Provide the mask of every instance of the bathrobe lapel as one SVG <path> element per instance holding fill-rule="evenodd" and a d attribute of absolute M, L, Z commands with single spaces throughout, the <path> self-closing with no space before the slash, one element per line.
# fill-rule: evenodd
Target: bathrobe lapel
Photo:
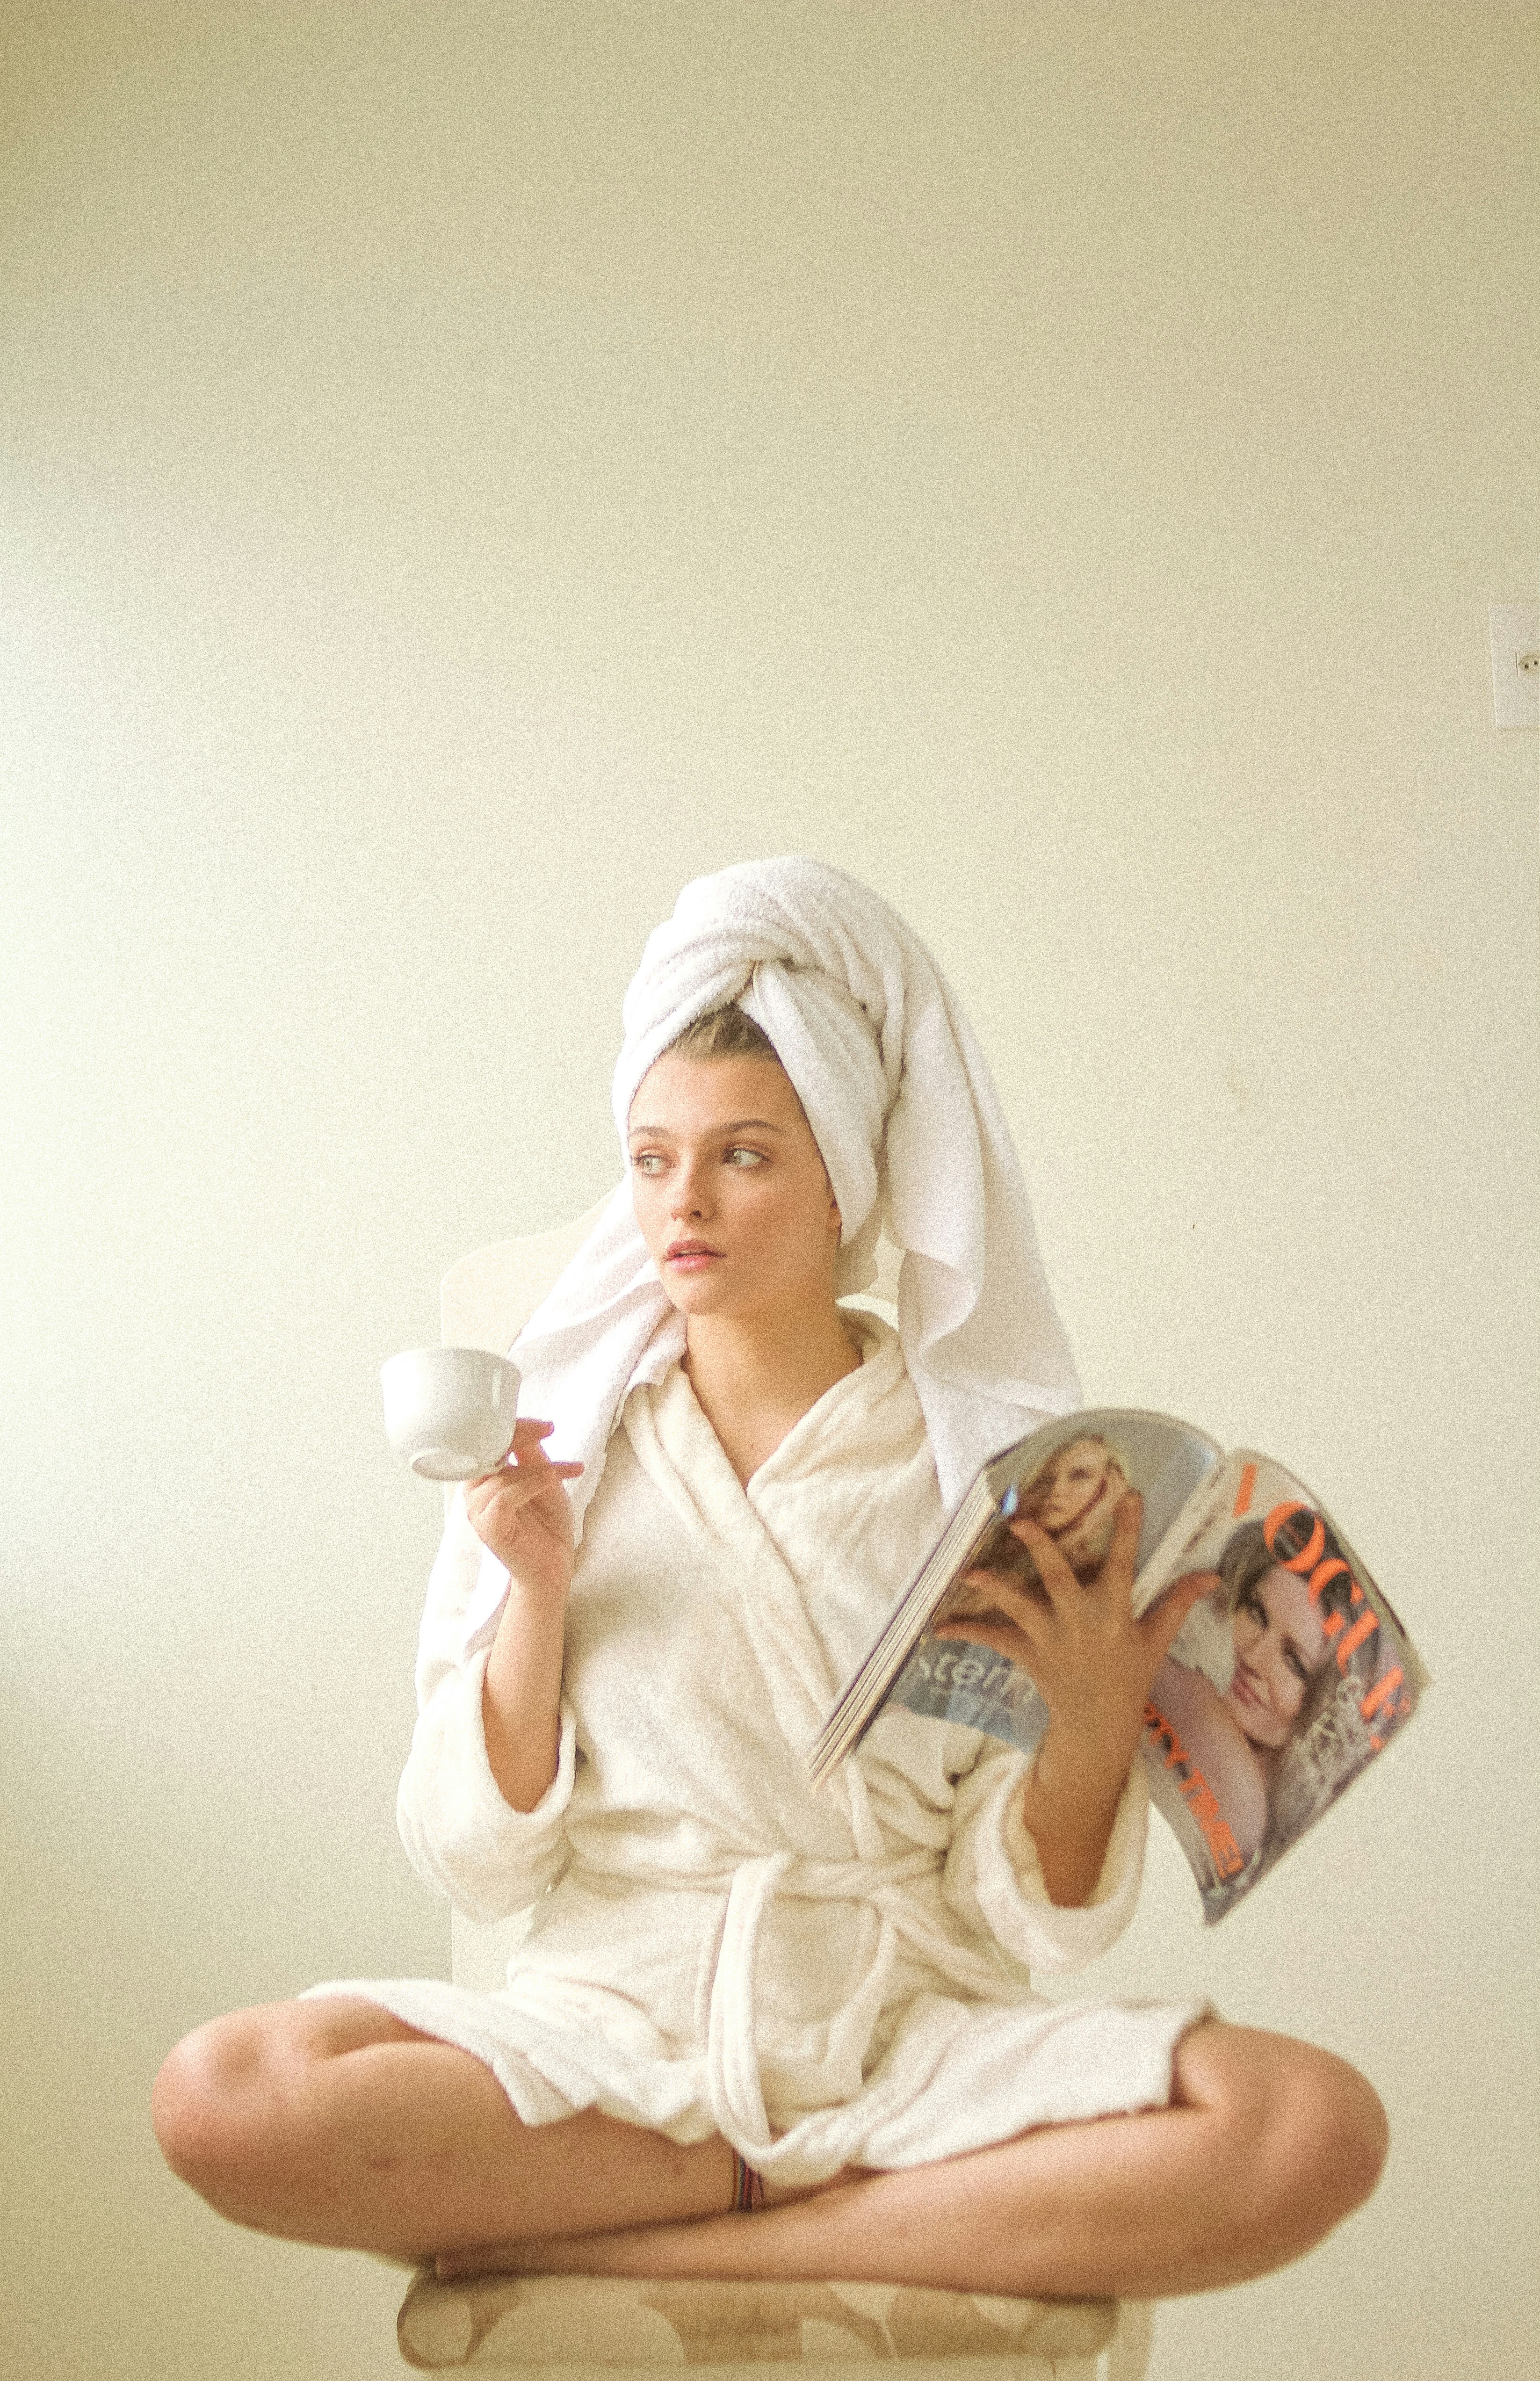
<path fill-rule="evenodd" d="M 835 1649 L 818 1603 L 830 1585 L 816 1576 L 818 1560 L 830 1545 L 820 1526 L 821 1508 L 835 1503 L 848 1515 L 849 1468 L 865 1463 L 883 1483 L 893 1479 L 895 1393 L 930 1480 L 918 1408 L 907 1383 L 896 1334 L 862 1316 L 864 1361 L 821 1398 L 743 1488 L 681 1370 L 675 1368 L 657 1386 L 638 1388 L 628 1400 L 622 1421 L 639 1461 L 716 1569 L 764 1678 L 777 1729 L 795 1747 L 812 1743 L 849 1669 L 880 1618 L 862 1593 L 858 1641 Z M 788 1560 L 770 1526 L 777 1520 L 799 1545 L 800 1559 Z"/>
<path fill-rule="evenodd" d="M 841 1684 L 808 1611 L 803 1593 L 736 1474 L 681 1371 L 675 1370 L 656 1390 L 633 1393 L 624 1411 L 624 1425 L 639 1461 L 686 1528 L 701 1542 L 730 1600 L 764 1679 L 777 1728 L 793 1746 L 812 1742 Z"/>

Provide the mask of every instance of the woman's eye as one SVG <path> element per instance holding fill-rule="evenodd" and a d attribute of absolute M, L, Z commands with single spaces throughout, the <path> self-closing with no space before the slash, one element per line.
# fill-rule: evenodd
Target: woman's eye
<path fill-rule="evenodd" d="M 742 1167 L 756 1167 L 764 1162 L 763 1153 L 744 1146 L 735 1146 L 727 1152 L 727 1164 Z"/>
<path fill-rule="evenodd" d="M 661 1171 L 664 1162 L 660 1154 L 654 1152 L 640 1152 L 633 1154 L 631 1162 L 634 1170 L 644 1175 L 651 1175 Z"/>

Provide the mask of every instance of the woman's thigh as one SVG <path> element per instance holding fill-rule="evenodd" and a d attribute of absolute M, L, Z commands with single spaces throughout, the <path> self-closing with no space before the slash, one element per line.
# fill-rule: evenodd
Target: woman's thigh
<path fill-rule="evenodd" d="M 556 2124 L 525 2127 L 491 2069 L 469 2053 L 422 2033 L 362 1996 L 332 1995 L 240 2010 L 195 2031 L 169 2057 L 156 2082 L 153 2116 L 171 2167 L 229 2218 L 287 2237 L 413 2256 L 487 2239 L 544 2236 L 690 2218 L 727 2206 L 731 2195 L 732 2154 L 719 2138 L 688 2146 L 590 2109 Z"/>

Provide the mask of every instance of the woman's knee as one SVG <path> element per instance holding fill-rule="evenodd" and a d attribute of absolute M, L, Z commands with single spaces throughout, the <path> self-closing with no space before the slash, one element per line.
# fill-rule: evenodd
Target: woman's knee
<path fill-rule="evenodd" d="M 296 2131 L 302 2127 L 305 2080 L 319 2059 L 408 2031 L 381 2009 L 341 1998 L 275 2003 L 235 2012 L 202 2026 L 177 2045 L 160 2069 L 152 2094 L 152 2121 L 164 2155 L 176 2173 L 217 2204 L 239 2179 L 292 2152 Z"/>
<path fill-rule="evenodd" d="M 1192 2050 L 1179 2072 L 1188 2088 L 1182 2096 L 1208 2110 L 1216 2130 L 1217 2175 L 1239 2224 L 1290 2256 L 1313 2245 L 1370 2196 L 1383 2169 L 1388 2141 L 1387 2121 L 1379 2097 L 1363 2076 L 1336 2055 L 1285 2037 L 1228 2027 L 1204 2027 L 1187 2038 Z"/>
<path fill-rule="evenodd" d="M 1296 2044 L 1297 2063 L 1289 2083 L 1289 2162 L 1294 2188 L 1323 2211 L 1325 2230 L 1369 2198 L 1381 2177 L 1388 2147 L 1388 2123 L 1381 2099 L 1364 2076 L 1335 2054 Z"/>
<path fill-rule="evenodd" d="M 208 2196 L 230 2172 L 249 2161 L 270 2129 L 280 2073 L 299 2053 L 287 2004 L 234 2012 L 202 2025 L 177 2045 L 160 2069 L 152 2094 L 152 2121 L 164 2155 L 175 2172 Z"/>

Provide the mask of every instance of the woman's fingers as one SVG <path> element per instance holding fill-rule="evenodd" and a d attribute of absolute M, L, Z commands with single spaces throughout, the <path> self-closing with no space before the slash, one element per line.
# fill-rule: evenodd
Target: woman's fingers
<path fill-rule="evenodd" d="M 529 1472 L 513 1470 L 488 1475 L 468 1484 L 465 1508 L 473 1524 L 495 1509 L 509 1517 L 528 1508 L 546 1502 L 564 1474 L 554 1466 L 544 1477 L 532 1477 Z"/>
<path fill-rule="evenodd" d="M 1137 1490 L 1129 1489 L 1120 1499 L 1115 1512 L 1113 1540 L 1098 1582 L 1110 1578 L 1131 1592 L 1143 1519 L 1143 1497 Z"/>
<path fill-rule="evenodd" d="M 1138 1491 L 1128 1490 L 1115 1508 L 1113 1535 L 1107 1554 L 1092 1586 L 1117 1585 L 1126 1593 L 1131 1590 L 1143 1515 L 1143 1499 Z M 1011 1532 L 1031 1553 L 1049 1600 L 1086 1592 L 1056 1542 L 1038 1522 L 1022 1515 L 1008 1524 Z"/>
<path fill-rule="evenodd" d="M 958 1641 L 985 1646 L 1023 1667 L 1031 1677 L 1035 1648 L 1024 1631 L 1009 1620 L 969 1619 L 962 1621 L 942 1623 L 932 1630 L 933 1639 Z"/>
<path fill-rule="evenodd" d="M 1053 1537 L 1036 1521 L 1022 1516 L 1008 1523 L 1009 1532 L 1031 1554 L 1045 1594 L 1049 1601 L 1080 1592 L 1080 1583 Z"/>
<path fill-rule="evenodd" d="M 517 1419 L 510 1452 L 517 1460 L 538 1465 L 548 1461 L 543 1443 L 555 1428 L 554 1422 L 533 1417 Z"/>
<path fill-rule="evenodd" d="M 476 1476 L 466 1484 L 468 1498 L 471 1491 L 489 1486 L 496 1491 L 516 1484 L 531 1494 L 543 1494 L 553 1481 L 580 1476 L 585 1466 L 576 1461 L 547 1462 L 538 1466 L 524 1459 L 518 1463 L 505 1463 Z"/>
<path fill-rule="evenodd" d="M 1152 1650 L 1163 1662 L 1186 1617 L 1194 1606 L 1220 1584 L 1218 1572 L 1192 1573 L 1176 1581 L 1140 1623 Z"/>
<path fill-rule="evenodd" d="M 527 1461 L 517 1466 L 507 1462 L 475 1477 L 466 1484 L 466 1496 L 468 1505 L 475 1498 L 483 1503 L 489 1497 L 517 1487 L 522 1499 L 544 1492 L 549 1481 L 550 1466 L 540 1473 Z"/>
<path fill-rule="evenodd" d="M 585 1466 L 574 1460 L 554 1460 L 546 1455 L 543 1442 L 556 1427 L 555 1422 L 532 1417 L 521 1417 L 517 1421 L 512 1447 L 500 1464 L 467 1484 L 468 1502 L 471 1491 L 492 1481 L 501 1490 L 522 1472 L 528 1484 L 527 1494 L 541 1493 L 552 1480 L 580 1477 Z"/>
<path fill-rule="evenodd" d="M 964 1573 L 965 1583 L 989 1595 L 993 1606 L 1030 1634 L 1033 1622 L 1042 1618 L 1042 1599 L 1035 1598 L 1008 1575 L 984 1569 Z"/>

